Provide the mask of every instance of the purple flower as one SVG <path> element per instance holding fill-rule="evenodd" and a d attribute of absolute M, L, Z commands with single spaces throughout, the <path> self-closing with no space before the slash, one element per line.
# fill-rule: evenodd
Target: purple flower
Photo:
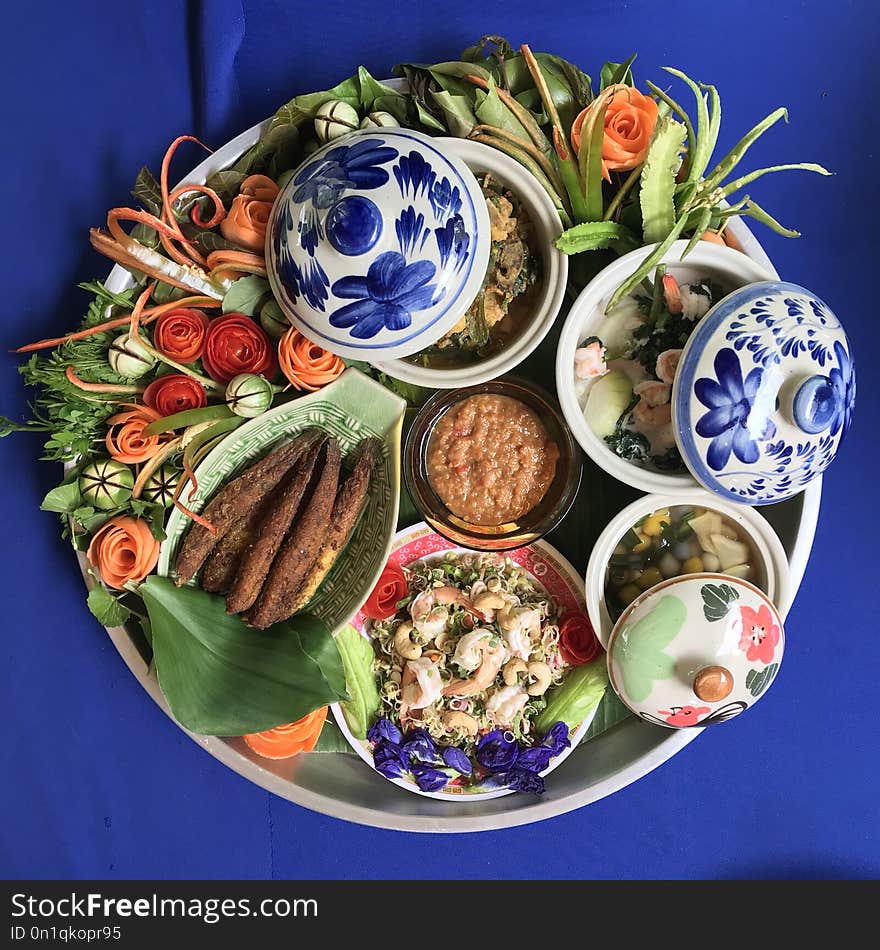
<path fill-rule="evenodd" d="M 566 723 L 558 720 L 545 735 L 542 742 L 542 746 L 550 748 L 552 757 L 558 755 L 564 750 L 570 747 L 571 743 L 569 739 L 569 729 Z"/>
<path fill-rule="evenodd" d="M 478 763 L 484 768 L 491 772 L 505 772 L 513 767 L 519 752 L 518 745 L 511 735 L 500 729 L 495 729 L 483 736 L 477 746 L 475 755 Z"/>
<path fill-rule="evenodd" d="M 410 327 L 412 320 L 412 312 L 430 308 L 444 296 L 445 290 L 430 282 L 437 270 L 431 261 L 423 260 L 408 264 L 405 257 L 397 251 L 385 251 L 371 263 L 366 276 L 344 276 L 333 283 L 332 290 L 337 297 L 355 300 L 332 313 L 329 323 L 336 328 L 351 328 L 351 336 L 360 339 L 372 338 L 384 328 L 397 331 Z"/>
<path fill-rule="evenodd" d="M 750 419 L 763 379 L 763 368 L 756 367 L 743 379 L 739 358 L 734 349 L 727 347 L 719 349 L 714 361 L 714 370 L 718 380 L 706 377 L 698 379 L 694 385 L 694 394 L 710 410 L 700 417 L 695 427 L 697 434 L 710 440 L 706 456 L 709 467 L 717 472 L 726 468 L 732 452 L 740 462 L 751 464 L 757 461 L 760 455 L 758 440 L 772 437 L 776 429 L 769 431 L 767 415 L 759 421 L 762 431 L 755 431 L 755 422 Z"/>
<path fill-rule="evenodd" d="M 472 763 L 466 754 L 460 749 L 454 746 L 450 746 L 443 749 L 442 754 L 442 758 L 445 764 L 460 773 L 466 775 L 472 774 Z"/>
<path fill-rule="evenodd" d="M 404 738 L 401 750 L 404 755 L 418 762 L 427 763 L 435 763 L 438 759 L 436 747 L 430 734 L 424 728 L 418 728 L 410 731 Z"/>
<path fill-rule="evenodd" d="M 545 784 L 543 778 L 539 775 L 533 772 L 523 769 L 517 767 L 508 773 L 509 779 L 507 785 L 512 790 L 537 794 L 542 794 L 545 790 Z"/>
<path fill-rule="evenodd" d="M 374 764 L 377 770 L 387 778 L 395 778 L 404 774 L 410 769 L 399 745 L 386 739 L 380 739 L 374 750 Z"/>
<path fill-rule="evenodd" d="M 546 746 L 534 746 L 525 749 L 520 752 L 517 761 L 517 769 L 523 769 L 531 772 L 538 773 L 543 772 L 549 765 L 550 761 L 556 754 L 553 749 Z"/>
<path fill-rule="evenodd" d="M 390 720 L 386 718 L 379 718 L 373 724 L 367 733 L 367 740 L 372 743 L 378 743 L 384 739 L 396 744 L 400 744 L 402 739 L 401 733 L 397 726 Z"/>
<path fill-rule="evenodd" d="M 426 765 L 417 764 L 412 767 L 412 771 L 419 789 L 423 791 L 430 792 L 436 791 L 444 787 L 448 782 L 449 778 L 446 773 Z"/>

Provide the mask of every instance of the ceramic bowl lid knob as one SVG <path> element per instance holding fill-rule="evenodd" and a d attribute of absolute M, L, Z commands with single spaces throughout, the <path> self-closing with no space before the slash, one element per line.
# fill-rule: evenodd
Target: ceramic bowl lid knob
<path fill-rule="evenodd" d="M 371 362 L 409 356 L 431 345 L 457 325 L 476 297 L 485 277 L 492 243 L 487 205 L 476 177 L 454 152 L 422 133 L 400 128 L 371 128 L 337 137 L 313 153 L 292 174 L 275 200 L 268 225 L 265 252 L 268 278 L 276 300 L 289 321 L 312 342 L 343 357 Z"/>
<path fill-rule="evenodd" d="M 767 281 L 750 284 L 728 295 L 706 314 L 688 340 L 680 360 L 672 395 L 674 435 L 685 463 L 701 484 L 731 500 L 753 505 L 779 502 L 796 494 L 831 464 L 850 425 L 856 394 L 855 374 L 850 344 L 838 319 L 825 303 L 809 291 L 792 283 Z"/>
<path fill-rule="evenodd" d="M 698 671 L 693 680 L 693 691 L 697 698 L 709 702 L 717 702 L 729 696 L 733 689 L 734 684 L 732 674 L 723 666 L 708 666 Z"/>
<path fill-rule="evenodd" d="M 623 702 L 646 721 L 671 728 L 704 726 L 726 721 L 753 705 L 765 692 L 777 674 L 784 650 L 784 633 L 781 618 L 768 596 L 752 584 L 729 575 L 703 573 L 670 578 L 642 594 L 625 610 L 612 631 L 608 645 L 609 681 Z"/>

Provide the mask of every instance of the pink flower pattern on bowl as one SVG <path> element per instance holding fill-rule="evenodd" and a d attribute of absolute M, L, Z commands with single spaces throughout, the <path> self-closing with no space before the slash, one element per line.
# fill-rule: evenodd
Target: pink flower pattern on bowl
<path fill-rule="evenodd" d="M 780 638 L 780 630 L 767 606 L 761 605 L 757 611 L 751 607 L 745 606 L 740 607 L 740 620 L 742 628 L 740 633 L 739 648 L 746 653 L 747 659 L 752 662 L 760 662 L 766 665 L 773 661 L 775 650 Z"/>

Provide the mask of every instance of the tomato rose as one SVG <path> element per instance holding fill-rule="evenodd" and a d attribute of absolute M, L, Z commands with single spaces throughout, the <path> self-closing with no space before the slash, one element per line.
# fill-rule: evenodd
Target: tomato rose
<path fill-rule="evenodd" d="M 181 363 L 189 363 L 200 358 L 204 347 L 205 337 L 208 326 L 208 319 L 202 311 L 189 308 L 179 308 L 170 311 L 159 317 L 153 329 L 153 342 L 157 349 L 164 355 Z"/>
<path fill-rule="evenodd" d="M 588 663 L 595 659 L 603 649 L 595 633 L 589 618 L 584 613 L 568 613 L 562 618 L 559 628 L 559 639 L 560 651 L 562 658 L 567 664 L 575 666 Z"/>
<path fill-rule="evenodd" d="M 385 568 L 379 580 L 362 609 L 366 616 L 375 620 L 385 620 L 390 618 L 396 613 L 396 604 L 406 596 L 408 588 L 406 578 L 403 571 L 400 567 L 388 564 Z"/>
<path fill-rule="evenodd" d="M 218 382 L 227 383 L 238 374 L 247 373 L 271 378 L 276 372 L 277 364 L 274 348 L 265 332 L 253 319 L 242 313 L 230 313 L 214 319 L 209 323 L 202 361 L 209 376 Z"/>
<path fill-rule="evenodd" d="M 183 374 L 169 374 L 160 377 L 152 382 L 143 393 L 144 403 L 163 417 L 187 410 L 200 408 L 207 405 L 207 395 L 203 386 L 195 380 Z"/>

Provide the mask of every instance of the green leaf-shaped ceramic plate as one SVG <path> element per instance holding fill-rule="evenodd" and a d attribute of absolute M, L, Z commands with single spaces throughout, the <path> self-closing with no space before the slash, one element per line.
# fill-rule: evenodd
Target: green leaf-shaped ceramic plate
<path fill-rule="evenodd" d="M 227 436 L 198 466 L 195 473 L 198 487 L 195 497 L 186 503 L 198 513 L 219 487 L 269 451 L 279 439 L 292 437 L 307 427 L 316 426 L 336 437 L 344 454 L 349 454 L 364 438 L 377 437 L 383 444 L 382 460 L 371 481 L 367 505 L 348 544 L 306 609 L 326 622 L 333 632 L 347 622 L 359 609 L 374 586 L 388 556 L 396 527 L 399 500 L 400 446 L 405 401 L 357 370 L 350 367 L 335 381 L 321 390 L 277 407 L 248 422 Z M 191 522 L 178 509 L 169 514 L 157 572 L 165 577 L 171 573 L 179 545 Z M 188 489 L 184 488 L 182 497 L 187 498 Z"/>

